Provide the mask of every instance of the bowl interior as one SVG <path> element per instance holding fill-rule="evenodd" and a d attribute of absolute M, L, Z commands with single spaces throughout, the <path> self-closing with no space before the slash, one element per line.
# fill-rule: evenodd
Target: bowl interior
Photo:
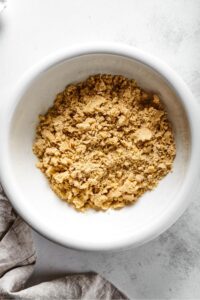
<path fill-rule="evenodd" d="M 149 230 L 156 219 L 163 215 L 173 206 L 177 196 L 184 182 L 190 156 L 190 130 L 186 113 L 180 100 L 167 81 L 156 71 L 142 62 L 119 55 L 105 54 L 90 54 L 64 60 L 46 69 L 31 81 L 20 97 L 12 119 L 9 134 L 9 154 L 10 166 L 18 195 L 17 200 L 17 206 L 33 227 L 39 229 L 42 233 L 60 243 L 74 247 L 93 249 L 100 249 L 113 248 L 117 245 L 137 244 L 141 242 L 143 238 L 142 232 Z M 152 90 L 159 94 L 164 102 L 174 129 L 177 150 L 177 154 L 172 172 L 162 180 L 154 191 L 148 192 L 135 204 L 117 211 L 111 210 L 104 212 L 89 211 L 85 213 L 78 213 L 67 204 L 58 199 L 49 186 L 44 176 L 35 166 L 37 160 L 32 151 L 32 146 L 35 134 L 35 128 L 38 121 L 38 115 L 45 112 L 52 104 L 56 94 L 64 89 L 67 84 L 85 79 L 89 74 L 106 73 L 119 74 L 136 79 L 139 85 L 145 89 Z"/>

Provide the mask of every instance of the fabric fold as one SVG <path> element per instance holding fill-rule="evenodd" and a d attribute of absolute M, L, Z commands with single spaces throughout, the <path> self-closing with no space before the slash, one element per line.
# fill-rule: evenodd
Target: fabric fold
<path fill-rule="evenodd" d="M 24 300 L 28 299 L 32 300 L 67 299 L 103 299 L 127 299 L 127 297 L 111 284 L 99 275 L 94 273 L 72 274 L 51 281 L 45 282 L 26 288 L 26 284 L 33 272 L 36 261 L 36 250 L 33 242 L 31 228 L 18 216 L 17 216 L 5 195 L 1 186 L 0 187 L 0 299 L 11 299 Z"/>

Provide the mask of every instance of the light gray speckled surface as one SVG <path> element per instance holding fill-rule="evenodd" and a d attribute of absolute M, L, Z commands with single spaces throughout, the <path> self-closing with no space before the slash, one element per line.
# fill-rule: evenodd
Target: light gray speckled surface
<path fill-rule="evenodd" d="M 106 40 L 124 42 L 138 47 L 160 57 L 178 72 L 189 86 L 196 98 L 200 103 L 200 1 L 196 0 L 109 0 L 66 1 L 62 0 L 17 0 L 8 2 L 8 6 L 0 18 L 0 96 L 3 105 L 2 95 L 9 102 L 8 93 L 12 88 L 18 77 L 29 67 L 41 58 L 59 48 L 73 44 L 77 42 Z M 55 274 L 60 275 L 69 271 L 78 271 L 93 270 L 99 272 L 124 291 L 132 299 L 200 299 L 200 186 L 191 196 L 193 200 L 191 206 L 173 227 L 157 239 L 139 248 L 117 253 L 84 253 L 62 248 L 48 241 L 35 233 L 35 238 L 38 248 L 38 260 L 35 273 L 31 282 L 37 282 L 42 278 L 49 278 Z"/>

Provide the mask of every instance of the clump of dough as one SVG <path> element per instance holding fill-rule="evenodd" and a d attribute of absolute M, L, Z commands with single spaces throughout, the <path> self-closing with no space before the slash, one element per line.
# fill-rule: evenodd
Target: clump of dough
<path fill-rule="evenodd" d="M 80 83 L 68 85 L 65 90 L 57 95 L 53 105 L 40 119 L 37 129 L 33 150 L 39 160 L 37 165 L 47 178 L 51 187 L 58 196 L 72 205 L 78 210 L 83 211 L 89 208 L 100 210 L 106 210 L 110 208 L 120 208 L 135 202 L 143 193 L 154 188 L 158 183 L 171 169 L 175 154 L 175 146 L 173 134 L 170 122 L 158 96 L 143 90 L 133 81 L 122 76 L 105 74 L 92 76 Z"/>

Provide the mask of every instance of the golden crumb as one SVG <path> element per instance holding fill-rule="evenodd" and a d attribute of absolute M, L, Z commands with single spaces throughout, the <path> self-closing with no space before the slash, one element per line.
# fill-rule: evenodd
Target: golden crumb
<path fill-rule="evenodd" d="M 63 92 L 58 94 L 52 107 L 40 119 L 36 134 L 36 139 L 33 146 L 33 151 L 39 159 L 37 166 L 46 176 L 53 190 L 60 198 L 74 206 L 77 210 L 82 211 L 91 208 L 98 210 L 106 210 L 110 208 L 118 209 L 135 202 L 143 193 L 154 188 L 163 177 L 171 170 L 173 161 L 175 157 L 175 144 L 171 125 L 159 97 L 140 88 L 134 80 L 130 80 L 122 76 L 105 74 L 92 76 L 80 83 L 68 85 Z"/>

